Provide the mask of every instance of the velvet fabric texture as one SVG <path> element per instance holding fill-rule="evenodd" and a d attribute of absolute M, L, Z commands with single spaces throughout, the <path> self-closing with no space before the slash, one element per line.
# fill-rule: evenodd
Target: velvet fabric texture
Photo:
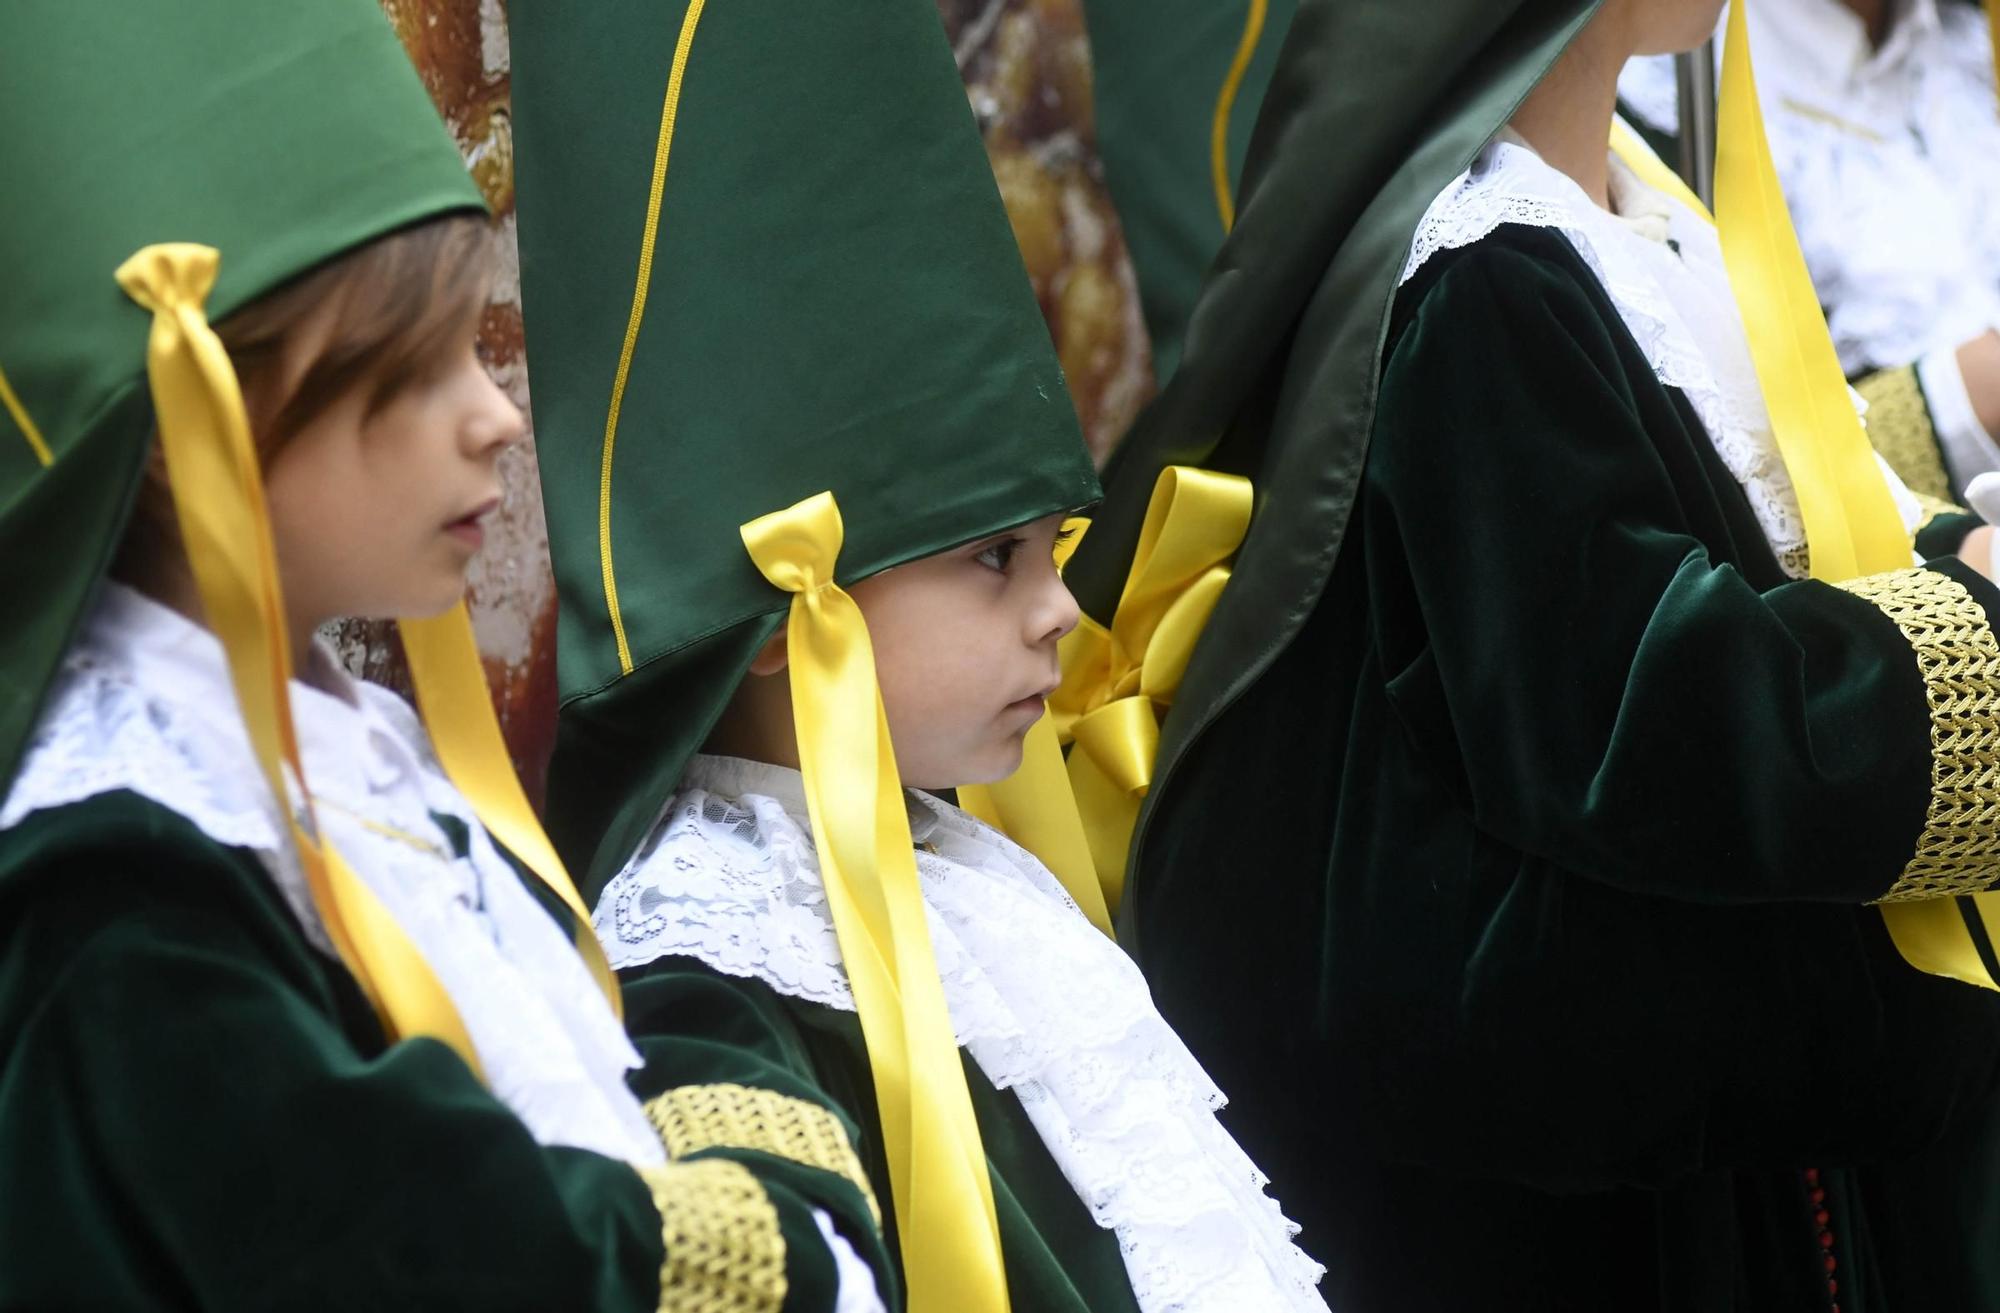
<path fill-rule="evenodd" d="M 1898 958 L 1873 907 L 1911 856 L 1930 795 L 1930 717 L 1912 648 L 1882 611 L 1837 587 L 1786 579 L 1684 397 L 1660 385 L 1590 271 L 1557 233 L 1506 226 L 1471 246 L 1436 256 L 1399 295 L 1354 516 L 1325 590 L 1293 641 L 1187 754 L 1171 800 L 1156 805 L 1129 912 L 1161 1007 L 1238 1103 L 1233 1125 L 1328 1266 L 1327 1301 L 1347 1313 L 1411 1313 L 1469 1308 L 1825 1313 L 1829 1256 L 1845 1313 L 1994 1307 L 1991 1125 L 2000 1073 L 2000 999 L 1916 972 Z M 1934 564 L 1994 612 L 2000 592 L 1949 557 Z"/>
<path fill-rule="evenodd" d="M 344 969 L 312 948 L 255 855 L 219 846 L 179 816 L 131 794 L 110 794 L 29 817 L 0 844 L 0 1155 L 7 1168 L 0 1200 L 0 1309 L 351 1309 L 652 1311 L 662 1304 L 663 1222 L 646 1183 L 625 1163 L 577 1149 L 540 1146 L 449 1049 L 429 1039 L 386 1045 L 371 1009 Z M 774 1204 L 786 1245 L 787 1313 L 832 1309 L 837 1276 L 810 1210 L 829 1212 L 892 1300 L 895 1288 L 864 1197 L 843 1176 L 761 1153 L 714 1150 L 750 1169 Z M 728 1080 L 733 1051 L 658 1033 L 641 1045 L 648 1064 L 633 1080 L 642 1099 L 669 1085 Z M 707 1006 L 706 1020 L 750 1047 L 767 1020 L 741 1004 L 725 1016 L 712 1000 L 653 991 L 646 1004 L 673 1015 Z"/>
<path fill-rule="evenodd" d="M 836 1108 L 857 1129 L 855 1144 L 878 1200 L 891 1198 L 879 1118 L 864 1038 L 855 1014 L 780 994 L 759 980 L 728 976 L 695 959 L 675 957 L 624 973 L 629 1026 L 645 1051 L 651 1026 L 667 1027 L 686 1046 L 706 1048 L 735 1075 L 709 1077 L 777 1090 Z M 996 1089 L 960 1051 L 992 1181 L 1011 1306 L 1019 1313 L 1135 1313 L 1137 1308 L 1115 1233 L 1098 1226 L 1059 1169 L 1013 1093 Z M 888 1254 L 898 1254 L 894 1216 L 884 1216 Z M 757 1016 L 758 1025 L 747 1032 L 735 1018 Z"/>

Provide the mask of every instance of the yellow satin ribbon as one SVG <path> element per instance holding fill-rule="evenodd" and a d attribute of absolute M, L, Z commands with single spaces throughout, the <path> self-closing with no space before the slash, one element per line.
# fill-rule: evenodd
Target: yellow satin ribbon
<path fill-rule="evenodd" d="M 1130 570 L 1108 630 L 1086 616 L 1062 644 L 1063 680 L 1049 704 L 1059 737 L 1074 744 L 1068 759 L 1070 782 L 1107 907 L 1115 911 L 1122 897 L 1128 850 L 1140 807 L 1151 785 L 1162 715 L 1172 703 L 1196 643 L 1229 579 L 1229 563 L 1247 532 L 1253 504 L 1252 484 L 1239 476 L 1175 465 L 1161 472 L 1150 501 Z"/>
<path fill-rule="evenodd" d="M 741 526 L 742 539 L 757 568 L 772 585 L 792 595 L 787 631 L 787 654 L 799 758 L 822 877 L 870 1059 L 890 1173 L 910 1308 L 942 1313 L 1003 1313 L 1009 1306 L 995 1207 L 984 1152 L 931 944 L 901 782 L 897 771 L 866 626 L 860 609 L 834 579 L 845 527 L 830 491 Z"/>
<path fill-rule="evenodd" d="M 1795 234 L 1770 154 L 1752 64 L 1745 2 L 1729 7 L 1719 101 L 1716 176 L 1718 238 L 1780 452 L 1797 493 L 1810 552 L 1812 577 L 1831 582 L 1911 567 L 1911 542 L 1852 402 Z M 1880 910 L 1900 954 L 1920 970 L 1989 989 L 2000 988 L 1987 970 L 1952 898 L 1883 905 Z M 1644 181 L 1675 196 L 1699 215 L 1707 214 L 1690 190 L 1621 123 L 1614 122 L 1611 146 Z M 2000 930 L 2000 898 L 1982 893 L 1973 899 L 1990 935 Z"/>
<path fill-rule="evenodd" d="M 493 839 L 520 861 L 564 904 L 573 919 L 573 940 L 614 1012 L 623 1018 L 622 994 L 586 907 L 520 785 L 495 712 L 467 609 L 462 601 L 438 617 L 400 620 L 398 625 L 420 712 L 442 767 Z"/>
<path fill-rule="evenodd" d="M 1060 741 L 1052 716 L 1045 714 L 1026 733 L 1021 766 L 1006 779 L 987 785 L 962 786 L 957 792 L 960 807 L 995 828 L 1036 857 L 1058 880 L 1090 922 L 1107 935 L 1115 937 L 1110 906 L 1096 868 L 1088 831 L 1072 788 Z"/>
<path fill-rule="evenodd" d="M 480 1069 L 476 1052 L 448 995 L 400 926 L 330 845 L 322 844 L 297 744 L 289 697 L 292 661 L 261 474 L 234 368 L 203 310 L 220 261 L 213 247 L 176 243 L 144 247 L 118 268 L 116 279 L 131 298 L 153 313 L 147 356 L 148 375 L 179 528 L 209 626 L 224 645 L 240 709 L 260 768 L 284 814 L 315 906 L 335 947 L 393 1040 L 425 1035 L 449 1045 L 477 1073 Z"/>

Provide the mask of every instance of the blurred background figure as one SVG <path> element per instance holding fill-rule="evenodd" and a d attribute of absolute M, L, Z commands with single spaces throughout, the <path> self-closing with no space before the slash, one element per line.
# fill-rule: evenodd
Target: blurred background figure
<path fill-rule="evenodd" d="M 1777 170 L 1843 366 L 1870 404 L 1868 427 L 1875 443 L 1913 490 L 1939 498 L 1955 498 L 1973 477 L 2000 465 L 2000 171 L 2000 119 L 1987 14 L 1966 0 L 1755 0 L 1749 11 L 1759 87 Z M 1672 58 L 1635 59 L 1619 82 L 1626 113 L 1652 134 L 1672 134 L 1678 123 Z"/>

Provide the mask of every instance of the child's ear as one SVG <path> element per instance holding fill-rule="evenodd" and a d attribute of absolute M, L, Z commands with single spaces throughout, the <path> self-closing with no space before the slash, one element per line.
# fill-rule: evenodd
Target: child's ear
<path fill-rule="evenodd" d="M 749 674 L 757 676 L 770 676 L 785 670 L 788 661 L 787 626 L 781 625 L 777 632 L 762 646 L 748 668 Z"/>

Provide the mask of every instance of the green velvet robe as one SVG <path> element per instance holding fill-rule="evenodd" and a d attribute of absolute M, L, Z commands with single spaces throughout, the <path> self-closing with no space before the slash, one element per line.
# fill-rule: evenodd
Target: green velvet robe
<path fill-rule="evenodd" d="M 219 845 L 177 814 L 126 792 L 33 814 L 0 837 L 0 1310 L 105 1309 L 301 1310 L 811 1310 L 832 1308 L 837 1275 L 810 1210 L 826 1210 L 896 1298 L 864 1192 L 845 1175 L 748 1139 L 691 1150 L 645 1180 L 627 1164 L 578 1149 L 540 1146 L 449 1049 L 429 1039 L 387 1045 L 366 999 L 343 968 L 313 948 L 255 855 Z M 730 1061 L 666 1025 L 683 1009 L 750 1037 L 764 1020 L 753 1011 L 657 989 L 635 1089 L 643 1099 L 674 1085 L 725 1080 Z M 753 1250 L 782 1265 L 784 1294 L 717 1302 L 729 1283 L 702 1274 L 756 1270 Z M 745 1165 L 770 1208 L 760 1210 L 716 1182 L 716 1157 Z M 663 1267 L 681 1283 L 663 1294 Z"/>
<path fill-rule="evenodd" d="M 890 1254 L 898 1254 L 890 1185 L 869 1061 L 858 1018 L 852 1013 L 784 995 L 761 981 L 727 975 L 691 957 L 667 957 L 626 973 L 627 1023 L 635 1036 L 645 1036 L 652 1024 L 668 1025 L 681 1035 L 709 1037 L 733 1072 L 724 1079 L 827 1101 L 859 1128 L 855 1146 L 882 1207 Z M 990 1171 L 1013 1313 L 1136 1313 L 1137 1308 L 1115 1233 L 1098 1226 L 1045 1148 L 1042 1138 L 1012 1093 L 995 1089 L 962 1049 L 961 1056 Z M 733 1020 L 747 1013 L 757 1015 L 760 1024 L 747 1032 Z M 689 1007 L 693 998 L 711 999 L 712 1008 Z"/>
<path fill-rule="evenodd" d="M 1863 594 L 1785 577 L 1685 397 L 1660 385 L 1589 269 L 1557 233 L 1511 226 L 1433 258 L 1398 296 L 1354 515 L 1326 588 L 1295 641 L 1190 750 L 1154 816 L 1125 910 L 1160 1007 L 1235 1102 L 1227 1119 L 1329 1270 L 1322 1291 L 1339 1312 L 1939 1313 L 2000 1307 L 2000 998 L 1918 973 L 1900 960 L 1874 907 L 1911 860 L 1931 807 L 1932 719 L 1912 640 Z M 1913 578 L 1995 611 L 2000 592 L 1949 557 Z M 1947 516 L 1919 534 L 1925 551 L 1953 546 L 1972 521 Z M 1992 666 L 1975 695 L 1995 702 Z"/>

